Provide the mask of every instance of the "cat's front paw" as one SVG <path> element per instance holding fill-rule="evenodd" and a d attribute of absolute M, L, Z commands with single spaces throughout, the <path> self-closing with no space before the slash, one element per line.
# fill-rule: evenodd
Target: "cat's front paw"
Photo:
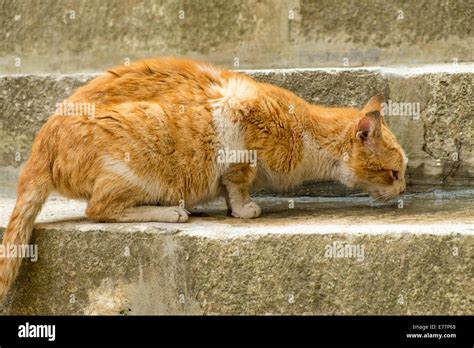
<path fill-rule="evenodd" d="M 260 216 L 261 214 L 261 209 L 258 204 L 252 201 L 251 201 L 239 207 L 232 209 L 232 214 L 234 217 L 243 218 L 255 218 Z"/>

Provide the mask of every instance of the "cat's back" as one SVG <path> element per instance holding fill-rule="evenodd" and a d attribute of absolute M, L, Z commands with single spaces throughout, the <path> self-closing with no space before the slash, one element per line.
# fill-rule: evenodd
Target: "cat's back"
<path fill-rule="evenodd" d="M 169 58 L 158 58 L 138 61 L 127 65 L 122 65 L 108 70 L 102 75 L 94 79 L 79 89 L 67 100 L 71 102 L 93 102 L 98 107 L 105 107 L 131 101 L 158 101 L 162 103 L 171 103 L 175 105 L 188 105 L 192 103 L 198 103 L 202 105 L 211 99 L 219 97 L 214 87 L 223 85 L 233 78 L 250 79 L 250 78 L 235 72 L 220 69 L 208 63 L 193 60 Z"/>

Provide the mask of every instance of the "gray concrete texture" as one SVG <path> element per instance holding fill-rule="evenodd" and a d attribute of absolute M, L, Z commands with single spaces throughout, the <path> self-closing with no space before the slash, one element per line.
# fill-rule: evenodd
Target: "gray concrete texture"
<path fill-rule="evenodd" d="M 407 180 L 410 185 L 428 184 L 437 185 L 472 185 L 474 176 L 473 135 L 474 131 L 472 102 L 474 69 L 472 65 L 442 65 L 417 68 L 338 69 L 282 70 L 246 71 L 258 81 L 269 82 L 288 89 L 310 102 L 326 105 L 331 105 L 363 107 L 371 96 L 381 92 L 385 94 L 387 101 L 394 103 L 412 103 L 419 105 L 419 115 L 387 115 L 387 121 L 410 158 Z M 17 75 L 0 77 L 0 135 L 0 157 L 3 169 L 4 182 L 14 180 L 18 167 L 27 159 L 34 137 L 41 126 L 55 109 L 55 105 L 73 93 L 74 89 L 92 79 L 92 75 Z M 8 178 L 6 172 L 12 173 Z"/>
<path fill-rule="evenodd" d="M 402 208 L 397 202 L 375 204 L 365 197 L 337 198 L 295 198 L 291 209 L 287 198 L 260 197 L 255 200 L 263 207 L 263 216 L 256 220 L 244 220 L 227 217 L 224 202 L 220 201 L 192 210 L 193 216 L 184 224 L 141 223 L 115 224 L 93 223 L 84 219 L 84 204 L 52 196 L 39 217 L 32 243 L 38 246 L 38 261 L 24 261 L 17 281 L 0 313 L 17 315 L 98 314 L 116 315 L 157 314 L 241 314 L 402 315 L 472 314 L 474 303 L 473 259 L 474 255 L 474 220 L 470 208 L 474 203 L 472 189 L 405 195 Z M 3 230 L 14 203 L 14 198 L 0 198 L 0 234 Z M 327 250 L 340 250 L 342 244 L 355 253 L 332 254 Z"/>
<path fill-rule="evenodd" d="M 450 1 L 446 0 L 393 1 L 373 0 L 355 1 L 333 0 L 266 0 L 260 1 L 216 0 L 204 1 L 182 0 L 141 1 L 99 0 L 32 1 L 24 0 L 1 0 L 0 29 L 0 61 L 3 73 L 70 73 L 100 71 L 110 66 L 123 63 L 126 58 L 132 60 L 154 56 L 173 55 L 204 59 L 227 68 L 282 68 L 293 67 L 358 66 L 463 62 L 473 62 L 474 36 L 472 30 L 474 3 L 469 0 Z"/>

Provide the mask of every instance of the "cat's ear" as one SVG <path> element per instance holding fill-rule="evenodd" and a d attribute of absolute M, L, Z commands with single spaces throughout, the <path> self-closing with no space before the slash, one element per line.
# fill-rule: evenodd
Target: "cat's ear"
<path fill-rule="evenodd" d="M 374 111 L 378 111 L 380 114 L 382 111 L 384 101 L 384 97 L 381 93 L 377 95 L 373 96 L 368 102 L 362 111 L 365 114 Z"/>
<path fill-rule="evenodd" d="M 356 137 L 362 141 L 377 137 L 381 135 L 381 130 L 382 116 L 380 111 L 376 110 L 372 111 L 366 113 L 359 121 L 357 126 Z"/>

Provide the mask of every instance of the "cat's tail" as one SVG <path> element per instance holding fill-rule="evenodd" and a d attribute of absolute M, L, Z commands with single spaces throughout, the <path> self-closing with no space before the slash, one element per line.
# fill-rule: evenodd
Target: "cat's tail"
<path fill-rule="evenodd" d="M 18 183 L 16 204 L 12 213 L 10 219 L 3 236 L 3 242 L 1 246 L 3 252 L 0 255 L 0 304 L 4 302 L 6 295 L 14 281 L 18 273 L 22 259 L 30 239 L 33 229 L 34 220 L 40 211 L 52 188 L 52 183 L 50 169 L 50 162 L 47 149 L 43 148 L 41 150 L 41 145 L 46 145 L 42 139 L 36 139 L 38 140 L 33 147 L 31 156 L 21 174 Z"/>

